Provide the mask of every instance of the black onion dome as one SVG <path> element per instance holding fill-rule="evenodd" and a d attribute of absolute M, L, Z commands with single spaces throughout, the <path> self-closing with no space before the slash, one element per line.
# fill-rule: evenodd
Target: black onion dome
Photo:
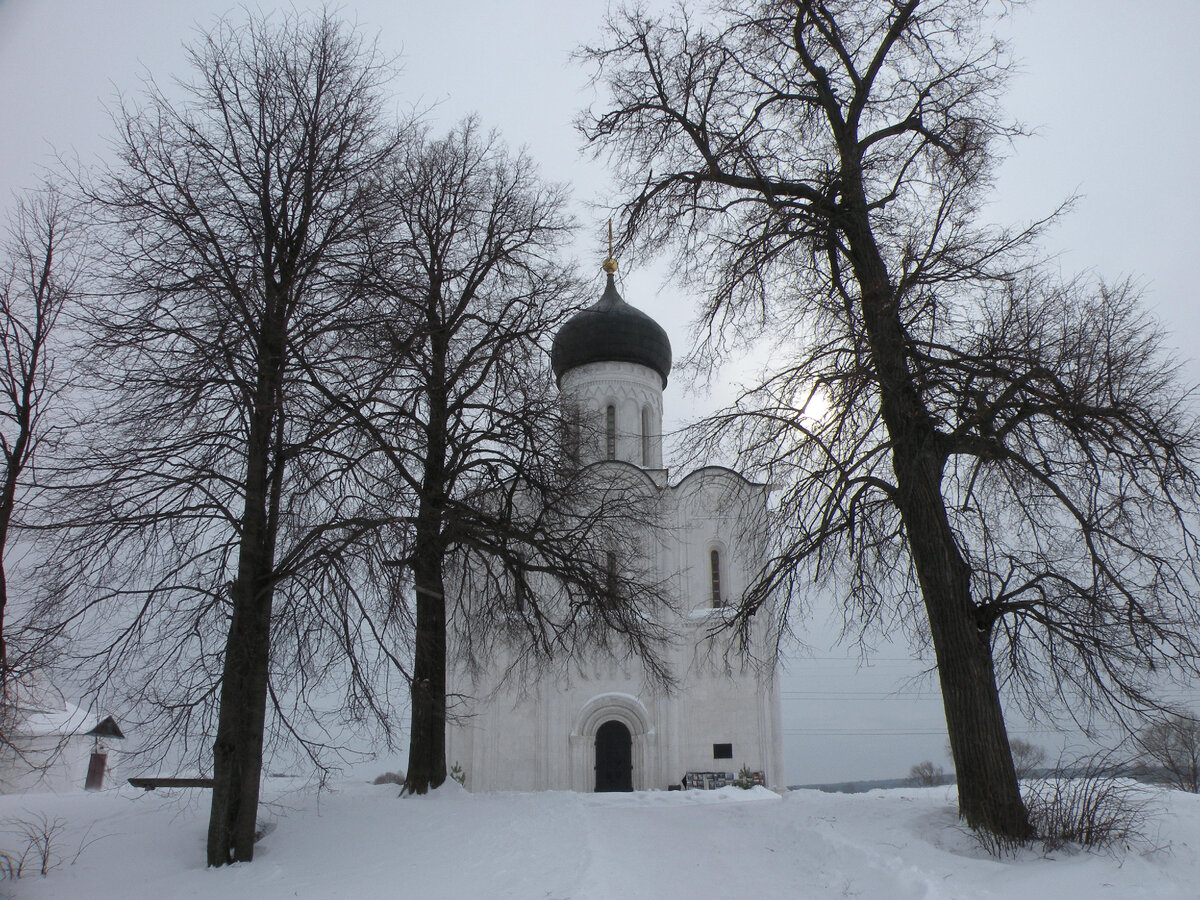
<path fill-rule="evenodd" d="M 670 342 L 664 329 L 648 315 L 625 302 L 616 289 L 613 275 L 609 274 L 605 291 L 597 303 L 573 316 L 560 329 L 554 339 L 551 355 L 552 368 L 559 382 L 566 371 L 590 363 L 603 361 L 636 363 L 654 370 L 660 375 L 665 389 L 672 361 Z"/>

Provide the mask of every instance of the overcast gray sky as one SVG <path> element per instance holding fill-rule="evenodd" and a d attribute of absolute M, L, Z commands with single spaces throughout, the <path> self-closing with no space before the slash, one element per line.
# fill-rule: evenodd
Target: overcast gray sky
<path fill-rule="evenodd" d="M 1200 317 L 1194 284 L 1200 219 L 1200 169 L 1195 160 L 1200 128 L 1200 88 L 1194 39 L 1200 28 L 1200 4 L 1192 0 L 1043 0 L 1019 9 L 1003 27 L 1022 66 L 1009 94 L 1009 111 L 1039 134 L 1011 148 L 988 217 L 1009 224 L 1043 215 L 1070 193 L 1082 198 L 1072 215 L 1053 230 L 1048 246 L 1065 272 L 1095 269 L 1107 278 L 1134 275 L 1144 287 L 1147 301 L 1171 332 L 1188 378 L 1200 382 Z M 583 156 L 570 122 L 580 108 L 594 102 L 585 71 L 569 60 L 574 46 L 597 39 L 608 4 L 603 0 L 451 0 L 447 3 L 350 1 L 338 8 L 401 60 L 402 73 L 395 86 L 397 108 L 437 103 L 434 115 L 444 126 L 473 111 L 514 145 L 525 145 L 550 179 L 572 184 L 582 220 L 589 226 L 575 253 L 600 284 L 600 219 L 585 204 L 608 201 L 604 166 Z M 35 184 L 57 154 L 76 155 L 86 163 L 103 157 L 111 125 L 105 108 L 119 92 L 135 95 L 146 72 L 162 83 L 187 73 L 181 46 L 233 5 L 209 0 L 0 0 L 0 203 L 6 206 L 12 192 Z M 908 681 L 921 667 L 902 646 L 882 646 L 866 669 L 827 646 L 833 632 L 820 612 L 806 632 L 815 653 L 793 659 L 785 679 L 784 709 L 788 778 L 793 783 L 899 776 L 924 757 L 947 764 L 940 701 L 930 681 Z M 685 294 L 664 281 L 665 265 L 623 273 L 625 298 L 654 316 L 668 329 L 678 357 L 686 351 L 693 308 Z M 713 402 L 675 377 L 666 397 L 669 426 Z M 1033 741 L 1056 745 L 1055 736 L 1032 732 Z M 1031 727 L 1014 718 L 1014 732 Z M 263 10 L 286 5 L 263 1 Z"/>

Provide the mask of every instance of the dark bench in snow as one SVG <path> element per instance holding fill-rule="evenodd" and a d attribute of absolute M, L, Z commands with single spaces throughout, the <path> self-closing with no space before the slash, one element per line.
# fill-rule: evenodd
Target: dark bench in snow
<path fill-rule="evenodd" d="M 159 788 L 180 788 L 187 787 L 212 788 L 214 783 L 213 778 L 162 777 L 136 777 L 127 779 L 132 786 L 149 791 Z"/>

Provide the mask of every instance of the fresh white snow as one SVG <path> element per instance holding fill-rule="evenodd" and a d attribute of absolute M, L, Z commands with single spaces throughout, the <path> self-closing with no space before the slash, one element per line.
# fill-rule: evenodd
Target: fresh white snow
<path fill-rule="evenodd" d="M 850 796 L 798 790 L 781 797 L 763 788 L 597 795 L 564 792 L 469 794 L 452 783 L 427 797 L 399 799 L 396 785 L 375 786 L 352 778 L 321 794 L 268 778 L 261 818 L 269 827 L 253 862 L 213 871 L 203 866 L 208 793 L 201 790 L 140 792 L 126 786 L 97 793 L 0 795 L 0 849 L 18 850 L 12 820 L 59 819 L 66 825 L 51 847 L 58 865 L 45 879 L 31 874 L 15 882 L 0 882 L 0 894 L 31 900 L 74 898 L 93 900 L 276 898 L 713 898 L 836 897 L 893 898 L 1196 898 L 1200 893 L 1200 796 L 1151 789 L 1147 840 L 1119 853 L 1064 851 L 1046 855 L 1026 850 L 1017 860 L 987 857 L 957 822 L 951 788 L 895 789 Z"/>

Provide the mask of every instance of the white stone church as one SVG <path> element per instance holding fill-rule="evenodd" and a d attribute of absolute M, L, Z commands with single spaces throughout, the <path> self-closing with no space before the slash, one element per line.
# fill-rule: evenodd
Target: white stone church
<path fill-rule="evenodd" d="M 447 730 L 447 762 L 460 765 L 471 791 L 522 790 L 626 791 L 723 784 L 724 776 L 744 770 L 762 774 L 768 787 L 783 788 L 779 683 L 773 665 L 761 666 L 762 659 L 773 659 L 768 610 L 759 615 L 752 638 L 756 666 L 724 652 L 725 634 L 713 638 L 711 630 L 762 564 L 767 488 L 723 467 L 704 467 L 673 481 L 662 460 L 663 393 L 671 367 L 671 346 L 661 325 L 623 300 L 615 285 L 616 262 L 606 259 L 607 286 L 599 302 L 570 319 L 554 338 L 552 364 L 562 395 L 599 424 L 595 445 L 581 449 L 582 461 L 612 468 L 613 477 L 636 478 L 661 501 L 662 518 L 654 544 L 658 579 L 668 585 L 677 611 L 667 624 L 676 636 L 668 656 L 677 685 L 670 694 L 648 686 L 638 665 L 601 658 L 573 660 L 565 669 L 548 672 L 534 684 L 510 684 L 501 679 L 506 661 L 497 659 L 491 671 L 473 676 L 451 669 L 448 687 L 452 695 L 477 698 L 458 705 Z"/>

